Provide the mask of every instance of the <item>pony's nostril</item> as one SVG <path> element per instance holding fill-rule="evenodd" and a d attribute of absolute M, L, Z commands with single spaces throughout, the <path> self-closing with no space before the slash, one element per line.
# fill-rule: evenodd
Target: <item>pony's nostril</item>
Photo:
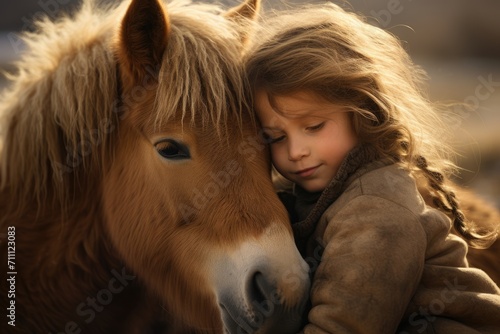
<path fill-rule="evenodd" d="M 273 294 L 275 294 L 275 288 L 273 284 L 260 272 L 256 272 L 253 276 L 250 286 L 250 293 L 251 303 L 255 305 L 256 304 L 261 304 L 266 301 L 268 301 L 272 299 Z"/>

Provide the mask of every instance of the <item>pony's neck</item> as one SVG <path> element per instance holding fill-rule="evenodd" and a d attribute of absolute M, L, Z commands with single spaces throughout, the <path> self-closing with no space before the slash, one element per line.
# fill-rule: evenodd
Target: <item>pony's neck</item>
<path fill-rule="evenodd" d="M 65 204 L 64 208 L 58 205 L 57 201 L 40 202 L 34 198 L 27 202 L 16 205 L 13 193 L 7 189 L 0 192 L 0 211 L 2 215 L 0 223 L 4 229 L 8 226 L 14 226 L 16 231 L 17 247 L 21 253 L 17 254 L 20 263 L 24 260 L 20 258 L 26 254 L 30 260 L 22 264 L 25 270 L 35 270 L 29 273 L 37 276 L 50 275 L 50 270 L 55 270 L 61 273 L 66 273 L 71 276 L 78 274 L 91 273 L 95 275 L 96 265 L 112 265 L 117 262 L 114 250 L 110 248 L 98 199 L 95 195 L 94 200 L 81 203 L 73 202 Z M 51 277 L 51 281 L 57 280 L 57 277 Z"/>
<path fill-rule="evenodd" d="M 94 326 L 100 323 L 104 329 L 107 315 L 123 308 L 117 306 L 138 299 L 138 282 L 134 275 L 121 263 L 108 238 L 98 198 L 91 202 L 81 203 L 70 203 L 64 213 L 53 208 L 37 208 L 36 201 L 26 206 L 33 209 L 21 211 L 17 210 L 8 211 L 11 194 L 4 190 L 0 194 L 1 230 L 7 232 L 7 226 L 15 226 L 16 256 L 15 260 L 17 275 L 16 280 L 20 288 L 16 290 L 16 298 L 19 302 L 19 314 L 30 315 L 18 320 L 38 327 L 49 319 L 57 322 L 47 324 L 47 330 L 59 329 L 63 330 L 67 321 L 73 321 L 90 330 Z M 119 302 L 108 305 L 93 305 L 99 296 L 106 304 L 109 295 Z M 111 289 L 117 293 L 98 295 L 101 290 L 109 288 L 112 281 Z M 35 307 L 44 309 L 45 319 L 39 319 Z M 7 251 L 3 248 L 0 257 L 6 257 Z M 99 312 L 105 306 L 109 312 Z M 130 310 L 134 309 L 135 305 L 130 305 Z M 6 258 L 2 262 L 8 263 Z M 6 245 L 2 242 L 2 248 Z"/>

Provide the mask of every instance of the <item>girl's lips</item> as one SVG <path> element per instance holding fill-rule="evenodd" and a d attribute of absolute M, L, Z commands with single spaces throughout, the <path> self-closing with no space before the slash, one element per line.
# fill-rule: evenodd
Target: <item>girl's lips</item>
<path fill-rule="evenodd" d="M 295 174 L 301 177 L 307 177 L 312 175 L 319 167 L 319 165 L 314 167 L 304 169 L 297 172 Z"/>

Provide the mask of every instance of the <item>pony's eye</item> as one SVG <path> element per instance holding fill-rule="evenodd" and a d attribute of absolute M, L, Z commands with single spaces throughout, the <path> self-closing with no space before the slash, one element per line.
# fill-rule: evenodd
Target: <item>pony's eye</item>
<path fill-rule="evenodd" d="M 189 148 L 184 144 L 179 142 L 172 139 L 167 139 L 154 144 L 157 151 L 163 158 L 171 160 L 179 160 L 188 159 L 192 156 L 190 156 Z"/>

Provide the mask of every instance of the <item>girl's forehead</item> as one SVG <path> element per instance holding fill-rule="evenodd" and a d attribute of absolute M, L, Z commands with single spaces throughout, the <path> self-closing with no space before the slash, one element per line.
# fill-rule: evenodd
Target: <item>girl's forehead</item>
<path fill-rule="evenodd" d="M 275 113 L 285 117 L 297 118 L 320 117 L 324 117 L 333 112 L 344 111 L 345 108 L 328 101 L 316 93 L 308 91 L 297 91 L 286 94 L 272 95 L 264 90 L 258 90 L 256 93 L 256 107 L 259 114 L 266 114 Z"/>

